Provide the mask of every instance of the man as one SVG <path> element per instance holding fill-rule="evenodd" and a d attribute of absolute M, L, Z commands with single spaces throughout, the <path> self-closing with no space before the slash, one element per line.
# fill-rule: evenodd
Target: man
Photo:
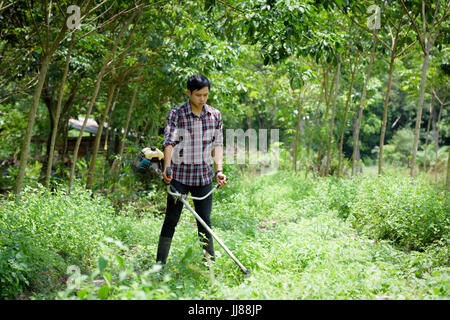
<path fill-rule="evenodd" d="M 214 177 L 220 188 L 227 184 L 226 176 L 223 172 L 223 146 L 222 119 L 220 111 L 206 104 L 210 88 L 210 82 L 205 76 L 198 74 L 189 78 L 187 82 L 187 93 L 189 100 L 185 103 L 170 110 L 167 117 L 165 126 L 163 147 L 164 153 L 164 166 L 163 177 L 166 184 L 170 184 L 179 192 L 186 195 L 189 191 L 194 197 L 201 197 L 207 194 L 213 187 Z M 168 256 L 175 228 L 179 220 L 183 205 L 181 201 L 175 202 L 172 196 L 168 194 L 165 218 L 162 227 L 157 252 L 157 262 L 165 264 Z M 203 200 L 194 200 L 195 210 L 209 227 L 213 199 L 212 194 Z M 198 232 L 205 253 L 205 257 L 214 260 L 213 238 L 197 220 Z M 211 154 L 214 160 L 215 175 L 211 163 Z M 167 167 L 172 168 L 172 174 L 167 176 Z"/>

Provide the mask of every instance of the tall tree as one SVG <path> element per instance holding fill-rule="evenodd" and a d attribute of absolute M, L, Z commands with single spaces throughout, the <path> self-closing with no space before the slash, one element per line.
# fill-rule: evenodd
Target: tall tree
<path fill-rule="evenodd" d="M 378 163 L 378 174 L 381 175 L 383 166 L 383 154 L 386 130 L 389 101 L 392 86 L 394 66 L 396 60 L 411 48 L 415 41 L 408 44 L 409 36 L 409 26 L 405 24 L 403 11 L 399 15 L 395 6 L 390 8 L 391 11 L 386 13 L 386 18 L 383 20 L 387 22 L 386 27 L 389 36 L 391 40 L 390 45 L 379 38 L 377 39 L 390 51 L 389 68 L 387 86 L 384 100 L 382 124 L 380 135 Z M 394 21 L 390 22 L 392 18 Z"/>
<path fill-rule="evenodd" d="M 133 38 L 134 32 L 142 14 L 142 9 L 138 9 L 132 17 L 132 21 L 136 15 L 136 20 L 128 36 L 125 47 L 119 58 L 114 61 L 112 65 L 114 68 L 111 70 L 112 74 L 112 78 L 109 84 L 109 86 L 106 104 L 101 116 L 96 135 L 87 175 L 86 184 L 86 188 L 91 188 L 95 172 L 97 155 L 99 150 L 104 124 L 112 104 L 115 91 L 117 86 L 121 83 L 135 70 L 142 66 L 142 63 L 135 63 L 127 68 L 122 72 L 116 72 L 115 70 L 121 69 L 125 58 L 125 54 L 130 48 L 130 43 Z"/>
<path fill-rule="evenodd" d="M 47 161 L 47 168 L 45 176 L 45 180 L 44 185 L 48 186 L 50 180 L 51 172 L 53 164 L 53 158 L 56 139 L 58 128 L 59 121 L 61 113 L 63 95 L 64 91 L 64 87 L 69 69 L 69 65 L 72 52 L 73 46 L 75 42 L 75 30 L 72 34 L 72 36 L 68 50 L 66 60 L 64 72 L 60 85 L 56 110 L 56 115 L 51 119 L 52 123 L 51 130 L 51 138 L 48 156 Z"/>
<path fill-rule="evenodd" d="M 131 118 L 139 86 L 143 78 L 142 73 L 134 80 L 136 81 L 135 86 L 127 114 L 123 137 L 120 142 L 119 151 L 118 157 L 114 159 L 111 170 L 111 177 L 113 181 L 113 192 L 115 188 L 115 184 L 120 169 L 122 158 L 124 151 L 126 139 L 127 139 L 130 127 Z"/>
<path fill-rule="evenodd" d="M 353 63 L 353 67 L 351 73 L 351 78 L 347 94 L 346 100 L 346 104 L 344 110 L 344 114 L 342 122 L 342 124 L 340 132 L 340 138 L 338 152 L 338 157 L 339 157 L 338 161 L 337 176 L 339 177 L 341 173 L 341 167 L 343 155 L 342 153 L 343 149 L 344 137 L 345 130 L 348 114 L 349 112 L 350 102 L 352 95 L 354 81 L 355 75 L 357 69 L 359 57 L 360 53 L 357 50 L 356 55 L 356 56 Z"/>
<path fill-rule="evenodd" d="M 32 8 L 32 10 L 42 10 L 44 17 L 44 22 L 39 26 L 33 16 L 32 19 L 35 33 L 39 39 L 42 52 L 38 80 L 33 95 L 32 105 L 29 112 L 27 130 L 22 144 L 20 156 L 19 171 L 15 183 L 14 192 L 18 195 L 21 191 L 25 175 L 25 172 L 29 156 L 30 145 L 33 134 L 33 129 L 35 121 L 37 109 L 40 99 L 42 90 L 53 55 L 67 31 L 66 17 L 57 15 L 55 16 L 60 17 L 58 23 L 62 24 L 56 34 L 53 41 L 51 41 L 52 34 L 55 29 L 52 27 L 57 24 L 53 21 L 50 23 L 52 15 L 52 10 L 55 9 L 52 1 L 48 3 L 44 1 L 41 8 Z M 77 1 L 78 6 L 80 1 Z"/>
<path fill-rule="evenodd" d="M 338 5 L 341 12 L 352 21 L 354 25 L 359 27 L 372 35 L 372 48 L 370 52 L 369 60 L 364 79 L 360 103 L 358 111 L 355 115 L 353 129 L 353 141 L 352 164 L 352 176 L 357 172 L 361 170 L 361 167 L 359 163 L 360 159 L 360 130 L 362 121 L 363 113 L 367 103 L 366 94 L 367 96 L 367 86 L 371 76 L 372 67 L 374 61 L 378 38 L 378 33 L 381 26 L 381 21 L 376 20 L 381 17 L 381 11 L 385 6 L 387 0 L 384 0 L 381 5 L 380 12 L 375 11 L 375 21 L 372 21 L 372 25 L 368 26 L 367 28 L 357 21 L 358 16 L 360 18 L 366 19 L 366 16 L 362 17 L 359 13 L 365 11 L 358 8 L 359 3 L 355 2 L 350 4 L 353 6 L 349 8 Z M 351 16 L 355 14 L 355 17 Z"/>
<path fill-rule="evenodd" d="M 330 171 L 331 157 L 332 142 L 334 125 L 336 112 L 336 106 L 337 100 L 339 93 L 339 84 L 341 69 L 342 57 L 342 53 L 340 53 L 339 56 L 339 60 L 336 73 L 335 86 L 334 98 L 333 102 L 332 113 L 330 120 L 329 127 L 329 131 L 327 145 L 326 163 L 324 171 L 321 175 L 328 175 Z"/>
<path fill-rule="evenodd" d="M 115 56 L 119 43 L 121 39 L 128 27 L 134 19 L 140 6 L 134 8 L 131 15 L 128 18 L 123 24 L 118 35 L 114 41 L 111 51 L 104 58 L 103 64 L 99 72 L 95 81 L 95 89 L 90 100 L 86 114 L 78 137 L 75 145 L 73 157 L 71 165 L 69 184 L 68 192 L 71 192 L 72 187 L 74 179 L 76 162 L 77 162 L 78 154 L 79 149 L 85 128 L 93 107 L 97 98 L 98 93 L 104 76 L 107 71 L 112 67 L 116 56 Z"/>
<path fill-rule="evenodd" d="M 416 176 L 417 172 L 416 162 L 420 131 L 422 114 L 427 77 L 427 73 L 429 60 L 431 54 L 431 50 L 440 31 L 441 24 L 448 16 L 450 5 L 449 1 L 441 11 L 441 1 L 437 0 L 437 3 L 427 2 L 424 0 L 421 1 L 421 10 L 415 1 L 410 11 L 405 4 L 404 0 L 400 0 L 404 10 L 413 26 L 419 41 L 424 58 L 422 68 L 422 75 L 419 93 L 419 102 L 417 107 L 417 111 L 412 154 L 411 175 L 412 179 Z M 413 16 L 421 16 L 422 26 L 422 31 L 419 30 L 418 24 Z M 431 18 L 429 12 L 432 8 L 433 4 L 435 6 L 434 13 Z M 427 19 L 431 23 L 427 29 Z"/>

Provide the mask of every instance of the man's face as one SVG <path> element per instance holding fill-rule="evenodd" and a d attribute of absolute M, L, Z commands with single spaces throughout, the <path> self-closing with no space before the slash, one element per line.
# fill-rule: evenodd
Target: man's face
<path fill-rule="evenodd" d="M 190 103 L 196 107 L 197 108 L 202 108 L 203 106 L 207 101 L 209 92 L 209 88 L 208 87 L 204 87 L 204 88 L 198 90 L 194 90 L 192 93 L 190 90 L 187 90 L 187 93 L 190 99 Z"/>

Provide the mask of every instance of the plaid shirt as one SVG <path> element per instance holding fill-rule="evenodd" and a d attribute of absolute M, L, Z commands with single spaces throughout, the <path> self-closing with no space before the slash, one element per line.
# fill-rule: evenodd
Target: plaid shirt
<path fill-rule="evenodd" d="M 214 147 L 223 145 L 222 120 L 220 111 L 206 104 L 203 107 L 200 117 L 194 114 L 188 101 L 184 104 L 170 110 L 167 117 L 164 133 L 163 151 L 167 145 L 172 145 L 174 149 L 172 156 L 172 162 L 173 178 L 183 184 L 194 186 L 201 186 L 209 184 L 213 181 L 214 173 L 213 173 L 211 152 Z"/>

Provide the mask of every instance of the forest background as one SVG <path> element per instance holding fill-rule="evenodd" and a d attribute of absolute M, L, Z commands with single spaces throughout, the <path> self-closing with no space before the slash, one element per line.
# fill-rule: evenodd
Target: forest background
<path fill-rule="evenodd" d="M 159 196 L 165 190 L 160 180 L 136 174 L 130 166 L 143 147 L 161 147 L 166 116 L 170 109 L 186 101 L 186 83 L 188 76 L 197 73 L 205 74 L 212 82 L 208 103 L 222 112 L 224 129 L 241 129 L 245 132 L 279 129 L 279 140 L 269 145 L 269 152 L 260 152 L 257 164 L 225 165 L 225 172 L 236 172 L 236 179 L 275 170 L 304 181 L 356 181 L 361 176 L 377 177 L 394 176 L 415 186 L 420 182 L 435 191 L 429 194 L 439 199 L 439 225 L 423 240 L 402 242 L 402 236 L 387 233 L 379 237 L 394 240 L 410 249 L 423 250 L 432 243 L 447 247 L 449 225 L 448 206 L 450 127 L 448 113 L 450 100 L 449 1 L 402 0 L 398 1 L 290 0 L 120 1 L 99 0 L 21 1 L 0 1 L 0 153 L 2 175 L 0 185 L 5 201 L 1 208 L 13 212 L 10 201 L 18 205 L 29 192 L 91 192 L 108 200 L 117 213 L 126 208 L 150 208 L 154 215 L 164 211 L 164 199 Z M 15 290 L 3 291 L 5 296 L 15 295 L 33 286 L 27 272 L 10 274 L 16 265 L 6 262 L 3 266 L 4 283 L 16 283 Z M 20 250 L 15 247 L 2 251 L 5 256 L 16 255 Z M 346 218 L 351 210 L 342 202 L 339 208 Z M 4 243 L 17 244 L 10 234 L 2 236 Z M 4 212 L 3 221 L 5 230 L 13 230 L 6 217 Z M 154 198 L 148 197 L 149 190 L 153 190 Z"/>

